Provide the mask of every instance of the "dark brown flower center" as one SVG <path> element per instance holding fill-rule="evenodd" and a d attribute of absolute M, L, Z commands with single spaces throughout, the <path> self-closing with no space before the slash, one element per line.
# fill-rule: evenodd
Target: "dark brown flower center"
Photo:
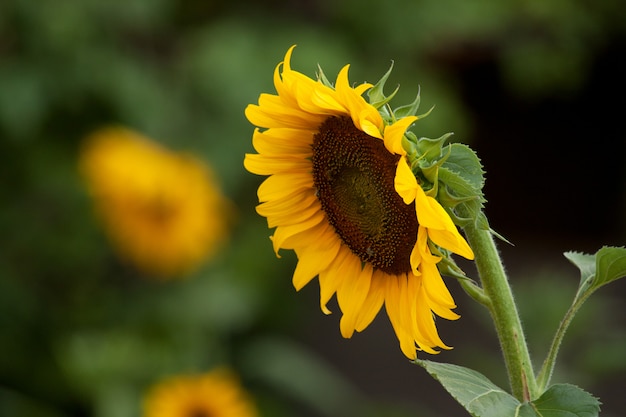
<path fill-rule="evenodd" d="M 199 405 L 191 408 L 185 413 L 185 417 L 212 417 L 214 413 L 206 408 L 206 407 Z"/>
<path fill-rule="evenodd" d="M 313 176 L 318 198 L 329 222 L 341 239 L 362 262 L 369 263 L 375 268 L 390 274 L 400 274 L 410 272 L 410 254 L 416 242 L 418 225 L 414 204 L 406 205 L 395 190 L 394 181 L 397 163 L 400 157 L 388 151 L 380 139 L 372 137 L 355 127 L 350 117 L 329 117 L 320 127 L 313 140 Z"/>

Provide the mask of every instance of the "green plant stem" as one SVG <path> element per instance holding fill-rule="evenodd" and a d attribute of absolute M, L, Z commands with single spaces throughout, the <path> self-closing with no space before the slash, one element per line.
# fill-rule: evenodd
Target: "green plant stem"
<path fill-rule="evenodd" d="M 551 344 L 549 352 L 537 377 L 537 385 L 540 392 L 544 391 L 549 383 L 555 366 L 558 353 L 563 339 L 574 317 L 582 305 L 591 293 L 578 297 L 570 307 L 562 320 Z"/>
<path fill-rule="evenodd" d="M 486 305 L 490 312 L 496 328 L 509 378 L 512 393 L 519 401 L 528 401 L 538 396 L 537 385 L 528 349 L 519 316 L 503 265 L 490 231 L 471 226 L 464 228 L 469 242 L 475 254 L 475 261 L 485 295 L 489 298 L 490 302 Z"/>

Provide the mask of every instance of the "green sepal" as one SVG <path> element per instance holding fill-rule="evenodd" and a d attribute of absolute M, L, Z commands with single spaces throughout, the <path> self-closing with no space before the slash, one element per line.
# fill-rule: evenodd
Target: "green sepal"
<path fill-rule="evenodd" d="M 407 153 L 408 162 L 412 161 L 417 160 L 418 155 L 417 144 L 418 140 L 416 135 L 410 131 L 406 131 L 403 137 L 402 141 L 402 145 Z"/>
<path fill-rule="evenodd" d="M 437 163 L 444 155 L 444 146 L 447 141 L 453 134 L 451 131 L 437 138 L 428 138 L 422 137 L 417 140 L 417 151 L 420 156 L 420 161 L 422 161 L 422 165 L 427 162 L 429 166 Z"/>
<path fill-rule="evenodd" d="M 318 81 L 322 82 L 322 84 L 328 87 L 333 88 L 334 88 L 333 84 L 328 80 L 323 71 L 321 66 L 318 63 L 318 70 L 317 75 Z"/>
<path fill-rule="evenodd" d="M 441 261 L 437 264 L 440 274 L 451 277 L 458 279 L 468 279 L 463 270 L 459 267 L 451 256 L 447 255 L 448 256 L 442 256 Z"/>
<path fill-rule="evenodd" d="M 393 69 L 394 62 L 392 60 L 390 67 L 387 71 L 381 78 L 367 93 L 370 105 L 377 109 L 379 109 L 384 106 L 391 101 L 396 94 L 400 90 L 398 85 L 391 95 L 385 97 L 384 91 L 384 87 L 387 80 Z M 387 111 L 384 112 L 383 117 L 389 116 Z"/>
<path fill-rule="evenodd" d="M 414 101 L 410 104 L 398 107 L 393 112 L 397 119 L 400 119 L 409 116 L 416 116 L 417 111 L 419 107 L 421 99 L 420 96 L 420 91 L 418 87 L 418 92 L 416 97 Z"/>

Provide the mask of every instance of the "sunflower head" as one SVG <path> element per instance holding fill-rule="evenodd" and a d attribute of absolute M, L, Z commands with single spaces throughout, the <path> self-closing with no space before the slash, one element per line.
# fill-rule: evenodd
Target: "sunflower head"
<path fill-rule="evenodd" d="M 234 373 L 226 368 L 219 368 L 208 373 L 197 375 L 180 375 L 168 378 L 151 387 L 144 400 L 143 409 L 143 417 L 257 417 L 258 413 L 250 397 Z"/>
<path fill-rule="evenodd" d="M 448 348 L 438 336 L 432 313 L 448 319 L 456 319 L 455 304 L 439 273 L 438 264 L 453 253 L 472 259 L 474 253 L 458 231 L 451 214 L 454 206 L 443 207 L 432 188 L 443 178 L 423 175 L 418 164 L 425 157 L 412 148 L 407 129 L 420 118 L 415 115 L 420 100 L 392 112 L 382 91 L 388 73 L 375 85 L 365 83 L 353 86 L 348 80 L 348 64 L 341 69 L 334 83 L 329 82 L 323 72 L 314 80 L 291 68 L 292 46 L 274 72 L 275 94 L 261 94 L 258 104 L 246 107 L 246 117 L 257 127 L 253 136 L 253 145 L 257 153 L 245 155 L 244 165 L 252 173 L 268 176 L 258 189 L 259 205 L 256 212 L 267 218 L 269 228 L 275 228 L 272 240 L 276 254 L 281 249 L 293 249 L 299 257 L 292 283 L 299 290 L 317 275 L 320 285 L 320 305 L 325 314 L 330 312 L 326 305 L 335 293 L 342 313 L 340 328 L 344 338 L 365 329 L 384 305 L 405 356 L 416 358 L 416 349 L 436 353 L 438 348 Z M 363 96 L 367 91 L 370 103 Z"/>
<path fill-rule="evenodd" d="M 104 226 L 105 230 L 121 256 L 149 274 L 161 278 L 180 276 L 192 271 L 213 255 L 227 235 L 227 210 L 228 202 L 221 192 L 209 167 L 192 156 L 172 152 L 134 131 L 119 127 L 108 127 L 95 132 L 86 139 L 80 157 L 79 165 L 93 200 L 96 211 Z"/>

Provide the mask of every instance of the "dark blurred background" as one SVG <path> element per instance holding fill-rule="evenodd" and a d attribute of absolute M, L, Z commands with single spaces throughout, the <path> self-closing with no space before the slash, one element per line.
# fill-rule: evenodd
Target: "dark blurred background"
<path fill-rule="evenodd" d="M 319 311 L 317 283 L 313 282 L 297 295 L 290 284 L 296 257 L 285 250 L 281 259 L 274 257 L 265 220 L 255 213 L 256 188 L 262 179 L 243 170 L 243 154 L 251 151 L 252 128 L 242 111 L 263 92 L 273 92 L 272 72 L 289 46 L 296 43 L 292 67 L 314 78 L 318 62 L 330 79 L 348 62 L 351 82 L 376 81 L 396 61 L 388 86 L 402 85 L 394 104 L 409 103 L 421 87 L 422 109 L 436 108 L 412 130 L 419 136 L 436 137 L 450 131 L 477 151 L 487 171 L 486 211 L 492 227 L 514 244 L 499 243 L 519 304 L 537 367 L 541 364 L 552 335 L 575 293 L 579 273 L 561 254 L 568 249 L 593 253 L 603 245 L 623 246 L 626 241 L 626 69 L 626 9 L 620 0 L 519 1 L 353 0 L 340 1 L 60 0 L 54 1 L 8 0 L 0 3 L 0 416 L 68 416 L 127 417 L 139 415 L 142 392 L 163 375 L 200 371 L 225 363 L 237 370 L 265 416 L 461 416 L 466 414 L 423 370 L 406 361 L 383 312 L 368 329 L 347 341 L 340 337 L 337 314 L 326 317 Z M 237 206 L 238 215 L 227 248 L 187 280 L 157 283 L 119 261 L 93 215 L 91 203 L 76 169 L 81 140 L 95 128 L 112 123 L 129 126 L 176 150 L 191 151 L 215 168 L 225 193 Z M 602 399 L 604 416 L 621 416 L 626 405 L 622 391 L 626 373 L 625 282 L 616 282 L 586 303 L 566 339 L 553 381 L 576 383 Z M 498 384 L 507 386 L 495 335 L 485 310 L 471 301 L 450 278 L 461 319 L 455 322 L 438 321 L 444 341 L 456 348 L 431 359 L 477 368 Z M 473 266 L 463 263 L 470 276 Z"/>

